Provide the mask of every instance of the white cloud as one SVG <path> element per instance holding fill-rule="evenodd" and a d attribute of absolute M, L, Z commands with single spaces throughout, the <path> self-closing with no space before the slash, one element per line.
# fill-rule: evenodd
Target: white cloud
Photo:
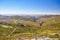
<path fill-rule="evenodd" d="M 5 15 L 35 15 L 33 14 L 38 15 L 36 14 L 45 15 L 60 15 L 60 13 L 56 12 L 48 12 L 36 11 L 32 11 L 20 10 L 0 10 L 0 14 Z"/>

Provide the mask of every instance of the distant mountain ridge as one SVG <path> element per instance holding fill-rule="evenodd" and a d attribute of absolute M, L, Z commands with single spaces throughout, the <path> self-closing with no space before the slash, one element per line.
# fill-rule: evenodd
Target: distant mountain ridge
<path fill-rule="evenodd" d="M 19 20 L 30 21 L 35 21 L 40 18 L 48 18 L 56 16 L 60 16 L 60 15 L 40 15 L 42 16 L 38 15 L 34 15 L 32 16 L 28 15 L 22 16 L 15 15 L 11 16 L 0 15 L 0 21 L 2 19 L 6 20 L 4 19 L 12 19 Z"/>

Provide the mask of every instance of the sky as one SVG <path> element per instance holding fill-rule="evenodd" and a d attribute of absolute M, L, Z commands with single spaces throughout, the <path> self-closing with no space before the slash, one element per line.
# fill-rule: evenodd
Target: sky
<path fill-rule="evenodd" d="M 0 15 L 60 15 L 60 0 L 0 0 Z"/>

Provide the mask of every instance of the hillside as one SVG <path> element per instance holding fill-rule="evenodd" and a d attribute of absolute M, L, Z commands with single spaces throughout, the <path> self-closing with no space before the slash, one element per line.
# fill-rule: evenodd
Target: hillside
<path fill-rule="evenodd" d="M 9 40 L 12 38 L 13 39 L 17 37 L 25 37 L 26 36 L 26 37 L 35 37 L 35 36 L 37 37 L 37 36 L 49 36 L 53 38 L 53 37 L 56 37 L 56 35 L 55 34 L 58 34 L 60 38 L 60 16 L 59 15 L 56 15 L 54 16 L 54 15 L 53 16 L 49 16 L 49 17 L 48 16 L 45 17 L 44 15 L 43 17 L 39 17 L 36 19 L 36 22 L 32 21 L 29 20 L 29 19 L 31 19 L 31 18 L 25 20 L 17 20 L 21 18 L 23 19 L 22 17 L 18 16 L 18 17 L 15 16 L 15 17 L 9 17 L 10 18 L 4 19 L 5 21 L 2 21 L 2 22 L 0 21 L 0 40 L 7 40 L 7 39 Z M 16 20 L 15 17 L 17 18 Z M 27 17 L 26 17 L 27 18 Z M 28 20 L 28 21 L 27 20 Z M 3 22 L 3 23 L 2 23 Z M 9 39 L 8 38 L 9 38 Z"/>
<path fill-rule="evenodd" d="M 48 17 L 49 16 L 45 17 L 42 17 L 38 19 L 37 20 L 38 24 L 40 22 L 44 22 L 43 26 L 48 25 L 49 26 L 53 24 L 57 24 L 60 23 L 60 19 L 59 21 L 60 17 L 59 15 L 53 16 L 55 15 Z"/>

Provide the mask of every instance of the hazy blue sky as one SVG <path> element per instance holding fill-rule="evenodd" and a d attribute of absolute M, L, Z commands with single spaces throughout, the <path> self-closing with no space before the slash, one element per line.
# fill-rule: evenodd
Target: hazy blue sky
<path fill-rule="evenodd" d="M 53 14 L 60 14 L 60 0 L 0 0 L 0 14 L 7 15 L 23 15 L 28 14 L 26 15 L 34 14 L 38 14 L 43 15 L 48 14 L 46 15 Z"/>

